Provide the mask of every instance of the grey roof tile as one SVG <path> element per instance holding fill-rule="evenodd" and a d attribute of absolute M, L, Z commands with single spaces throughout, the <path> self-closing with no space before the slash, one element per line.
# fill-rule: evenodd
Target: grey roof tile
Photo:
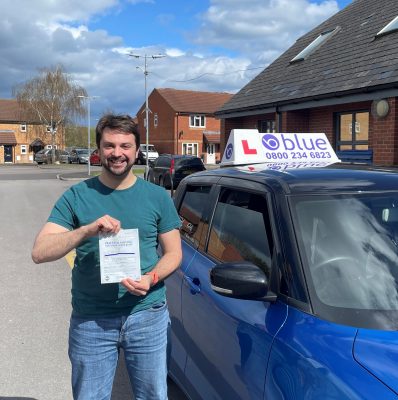
<path fill-rule="evenodd" d="M 354 0 L 351 4 L 300 38 L 285 52 L 236 94 L 216 112 L 220 114 L 241 110 L 268 107 L 278 104 L 286 104 L 304 99 L 338 95 L 342 95 L 346 92 L 352 92 L 376 89 L 382 85 L 395 85 L 398 81 L 398 31 L 376 38 L 376 34 L 394 18 L 398 15 L 398 0 Z M 322 33 L 338 26 L 340 30 L 330 38 L 305 60 L 290 64 L 290 60 Z"/>

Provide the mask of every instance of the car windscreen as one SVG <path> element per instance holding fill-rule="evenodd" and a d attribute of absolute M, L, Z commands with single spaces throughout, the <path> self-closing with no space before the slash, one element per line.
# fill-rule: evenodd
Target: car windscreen
<path fill-rule="evenodd" d="M 398 192 L 389 193 L 340 195 L 336 196 L 322 195 L 291 197 L 291 207 L 295 231 L 301 258 L 310 288 L 313 293 L 314 303 L 320 305 L 318 313 L 322 314 L 322 310 L 332 315 L 334 308 L 343 319 L 356 320 L 358 325 L 376 328 L 390 324 L 388 320 L 398 312 Z"/>
<path fill-rule="evenodd" d="M 86 150 L 82 149 L 84 150 L 76 150 L 77 154 L 82 155 L 88 155 L 88 150 Z"/>

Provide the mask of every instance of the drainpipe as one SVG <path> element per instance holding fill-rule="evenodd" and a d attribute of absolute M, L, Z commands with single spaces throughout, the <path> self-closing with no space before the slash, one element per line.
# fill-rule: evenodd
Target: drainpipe
<path fill-rule="evenodd" d="M 275 113 L 276 111 L 277 119 L 278 123 L 277 130 L 278 133 L 282 132 L 282 114 L 279 110 L 278 104 L 276 107 Z"/>
<path fill-rule="evenodd" d="M 176 153 L 178 156 L 179 152 L 179 128 L 178 124 L 179 120 L 179 112 L 177 112 L 176 115 L 177 120 L 176 129 Z"/>

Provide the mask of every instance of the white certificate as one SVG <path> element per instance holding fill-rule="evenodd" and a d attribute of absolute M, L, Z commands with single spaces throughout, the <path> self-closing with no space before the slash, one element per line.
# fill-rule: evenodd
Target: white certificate
<path fill-rule="evenodd" d="M 101 280 L 101 284 L 114 283 L 118 283 L 124 278 L 129 277 L 135 280 L 140 280 L 141 278 L 140 258 L 139 245 L 139 238 L 138 229 L 127 229 L 125 230 L 120 230 L 118 234 L 99 234 L 99 241 L 100 264 Z"/>

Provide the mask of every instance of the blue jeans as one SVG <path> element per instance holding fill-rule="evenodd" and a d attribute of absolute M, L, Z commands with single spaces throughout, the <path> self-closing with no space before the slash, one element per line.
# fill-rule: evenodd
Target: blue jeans
<path fill-rule="evenodd" d="M 134 394 L 136 400 L 167 400 L 167 333 L 169 322 L 169 315 L 166 303 L 127 316 L 103 318 L 85 318 L 72 313 L 69 332 L 69 356 L 72 366 L 72 384 L 73 396 L 75 400 L 103 400 L 111 398 L 112 388 L 120 347 L 124 352 L 126 366 Z"/>

